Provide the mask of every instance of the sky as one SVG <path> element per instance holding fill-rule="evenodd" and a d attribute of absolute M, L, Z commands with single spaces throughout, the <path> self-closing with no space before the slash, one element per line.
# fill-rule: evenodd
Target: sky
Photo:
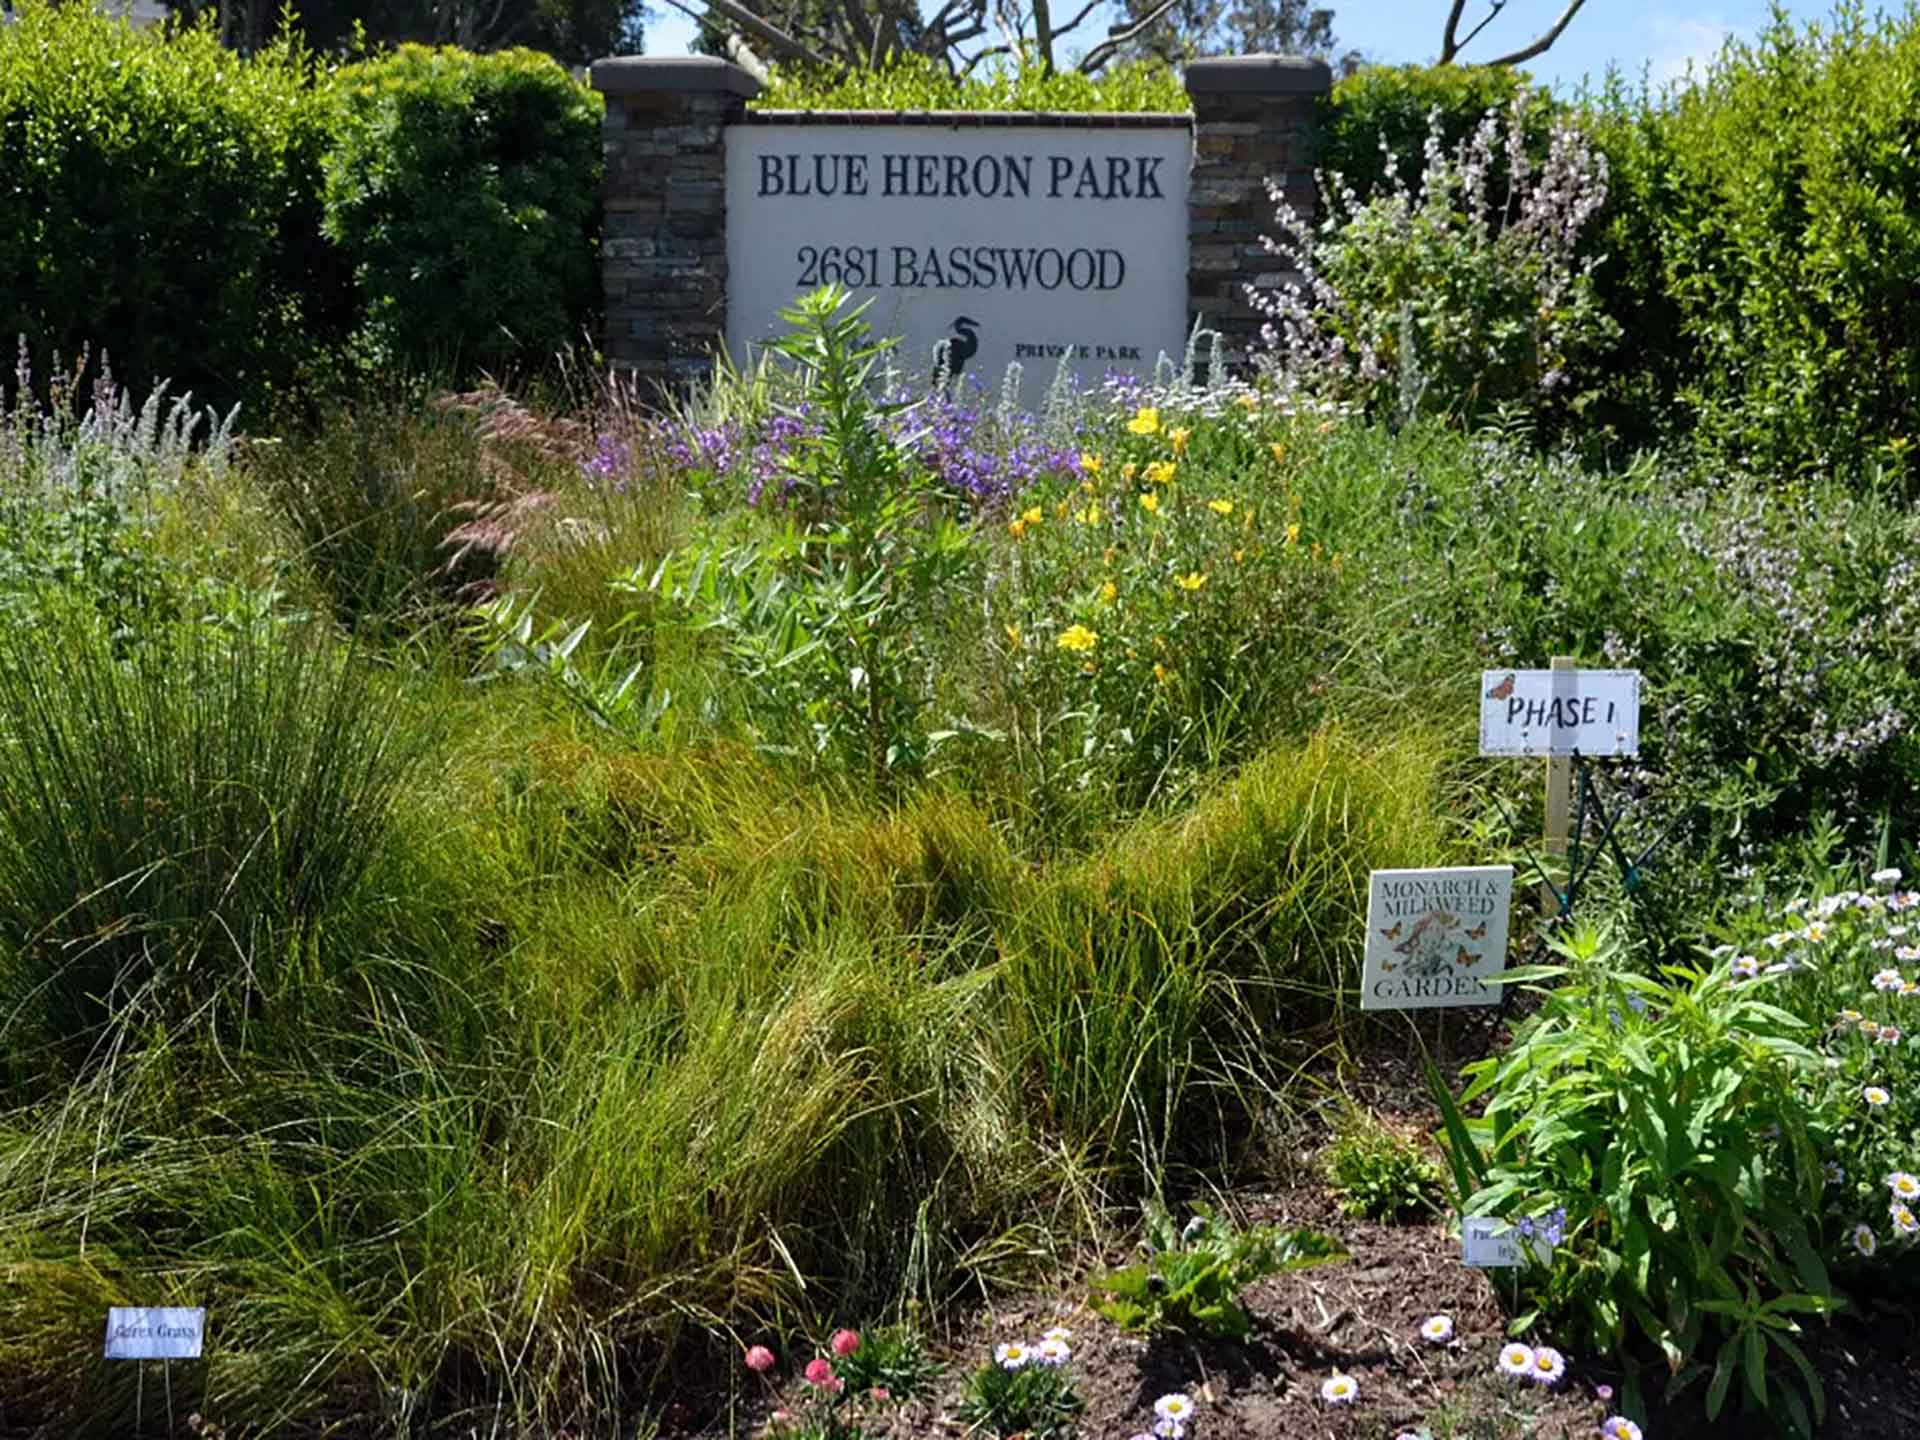
<path fill-rule="evenodd" d="M 1537 78 L 1564 90 L 1576 87 L 1584 75 L 1601 76 L 1612 63 L 1636 78 L 1644 66 L 1657 86 L 1685 75 L 1689 62 L 1699 65 L 1712 57 L 1730 34 L 1749 39 L 1767 23 L 1768 0 L 1732 0 L 1704 6 L 1684 0 L 1588 0 L 1555 45 L 1528 67 Z M 1446 0 L 1332 0 L 1338 41 L 1376 63 L 1430 62 L 1437 54 Z M 1565 0 L 1508 0 L 1501 14 L 1462 56 L 1488 58 L 1526 44 L 1553 23 Z M 646 52 L 661 55 L 686 54 L 696 23 L 669 5 L 655 2 L 647 30 Z M 1830 14 L 1832 0 L 1788 0 L 1784 8 L 1800 23 Z M 1462 33 L 1486 13 L 1486 0 L 1469 0 Z"/>

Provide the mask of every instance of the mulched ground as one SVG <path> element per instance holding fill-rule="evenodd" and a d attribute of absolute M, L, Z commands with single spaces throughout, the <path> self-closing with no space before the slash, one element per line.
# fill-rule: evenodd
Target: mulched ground
<path fill-rule="evenodd" d="M 1494 1365 L 1511 1309 L 1498 1292 L 1503 1273 L 1466 1268 L 1457 1239 L 1440 1220 L 1385 1226 L 1341 1214 L 1317 1178 L 1316 1134 L 1309 1123 L 1274 1144 L 1273 1183 L 1214 1197 L 1236 1223 L 1314 1228 L 1338 1235 L 1351 1259 L 1269 1279 L 1241 1297 L 1256 1323 L 1248 1343 L 1146 1340 L 1126 1335 L 1087 1308 L 1086 1275 L 1127 1255 L 1098 1257 L 1054 1290 L 1003 1300 L 975 1314 L 970 1328 L 935 1352 L 947 1369 L 936 1395 L 903 1409 L 870 1433 L 894 1439 L 965 1434 L 957 1413 L 965 1374 L 1006 1340 L 1037 1341 L 1053 1325 L 1073 1330 L 1071 1372 L 1086 1406 L 1077 1431 L 1082 1440 L 1122 1440 L 1150 1429 L 1156 1397 L 1182 1391 L 1198 1404 L 1190 1440 L 1385 1440 L 1424 1428 L 1436 1440 L 1504 1440 L 1508 1437 L 1594 1437 L 1608 1412 L 1597 1387 L 1621 1383 L 1604 1360 L 1568 1352 L 1569 1374 L 1551 1390 L 1502 1378 Z M 1920 1323 L 1906 1296 L 1862 1300 L 1855 1311 L 1807 1337 L 1830 1400 L 1821 1440 L 1908 1440 L 1920 1432 Z M 1406 1031 L 1381 1028 L 1339 1088 L 1379 1114 L 1428 1132 L 1438 1121 L 1424 1090 L 1423 1045 L 1447 1072 L 1505 1040 L 1489 1015 L 1476 1023 L 1430 1021 L 1414 1045 Z M 1753 1421 L 1730 1417 L 1710 1427 L 1703 1415 L 1704 1386 L 1697 1385 L 1646 1420 L 1647 1440 L 1718 1440 L 1766 1434 Z M 752 1430 L 779 1402 L 794 1406 L 806 1388 L 787 1373 L 788 1386 L 724 1420 L 686 1407 L 683 1435 L 707 1437 Z M 1358 1381 L 1357 1399 L 1335 1407 L 1321 1399 L 1320 1384 L 1338 1371 Z M 1419 1337 L 1420 1324 L 1435 1313 L 1452 1317 L 1453 1342 L 1437 1347 Z"/>

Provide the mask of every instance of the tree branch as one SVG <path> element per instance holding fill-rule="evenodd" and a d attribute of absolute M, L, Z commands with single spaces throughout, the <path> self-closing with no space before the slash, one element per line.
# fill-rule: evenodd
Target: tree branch
<path fill-rule="evenodd" d="M 1121 48 L 1160 21 L 1176 4 L 1178 0 L 1160 0 L 1153 10 L 1132 25 L 1117 24 L 1110 28 L 1108 38 L 1099 43 L 1083 57 L 1078 68 L 1083 73 L 1093 75 L 1118 53 Z"/>
<path fill-rule="evenodd" d="M 1528 46 L 1485 63 L 1489 66 L 1510 66 L 1520 64 L 1541 54 L 1550 48 L 1584 4 L 1586 0 L 1568 0 L 1567 6 L 1553 26 Z"/>
<path fill-rule="evenodd" d="M 1490 0 L 1489 13 L 1458 42 L 1457 50 L 1463 50 L 1498 17 L 1506 0 Z"/>
<path fill-rule="evenodd" d="M 827 69 L 837 68 L 833 61 L 779 29 L 734 0 L 705 0 L 710 10 L 717 11 L 743 29 L 765 41 L 777 54 Z"/>
<path fill-rule="evenodd" d="M 1043 74 L 1051 75 L 1055 69 L 1053 53 L 1054 36 L 1049 0 L 1031 0 L 1035 34 L 1036 49 L 1043 68 Z"/>
<path fill-rule="evenodd" d="M 1083 8 L 1071 21 L 1054 29 L 1056 39 L 1068 35 L 1087 19 L 1105 0 L 1089 0 Z"/>
<path fill-rule="evenodd" d="M 1456 40 L 1457 28 L 1467 0 L 1452 0 L 1444 28 L 1442 45 L 1437 64 L 1442 65 L 1450 64 L 1458 52 L 1459 46 Z"/>

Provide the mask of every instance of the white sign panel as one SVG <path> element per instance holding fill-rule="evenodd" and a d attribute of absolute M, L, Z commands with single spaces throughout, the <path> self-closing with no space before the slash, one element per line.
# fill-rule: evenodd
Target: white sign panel
<path fill-rule="evenodd" d="M 1489 1004 L 1499 1000 L 1498 987 L 1485 982 L 1505 969 L 1513 873 L 1510 865 L 1435 869 L 1373 871 L 1371 877 L 1362 991 L 1362 1010 L 1425 1008 Z"/>
<path fill-rule="evenodd" d="M 1098 384 L 1109 369 L 1148 374 L 1162 351 L 1179 358 L 1187 341 L 1189 127 L 1184 123 L 1117 128 L 954 125 L 800 125 L 743 123 L 729 127 L 726 138 L 728 346 L 737 363 L 748 359 L 749 345 L 781 334 L 780 310 L 822 284 L 838 282 L 873 304 L 865 316 L 879 335 L 900 337 L 899 366 L 932 373 L 937 346 L 945 342 L 949 370 L 996 394 L 1010 362 L 1020 363 L 1024 401 L 1036 406 L 1063 360 L 1084 383 Z"/>
<path fill-rule="evenodd" d="M 1489 1268 L 1515 1267 L 1524 1263 L 1523 1247 L 1530 1243 L 1498 1217 L 1469 1217 L 1462 1220 L 1464 1263 L 1470 1267 Z M 1552 1263 L 1552 1247 L 1537 1235 L 1531 1242 L 1532 1253 L 1543 1263 Z"/>
<path fill-rule="evenodd" d="M 1497 670 L 1483 672 L 1481 679 L 1480 752 L 1484 755 L 1520 756 L 1570 755 L 1576 752 L 1585 757 L 1638 755 L 1640 673 L 1629 670 Z"/>
<path fill-rule="evenodd" d="M 196 1359 L 201 1357 L 205 1330 L 205 1308 L 163 1307 L 115 1307 L 109 1310 L 104 1353 L 107 1359 Z"/>

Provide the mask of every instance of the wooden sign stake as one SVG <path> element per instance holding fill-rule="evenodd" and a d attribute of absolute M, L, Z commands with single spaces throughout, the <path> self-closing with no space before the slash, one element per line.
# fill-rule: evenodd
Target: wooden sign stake
<path fill-rule="evenodd" d="M 1569 852 L 1569 845 L 1574 769 L 1571 757 L 1563 755 L 1550 755 L 1547 759 L 1546 777 L 1544 850 L 1547 856 L 1565 858 Z M 1552 883 L 1542 880 L 1541 906 L 1549 921 L 1560 913 L 1560 901 Z M 1552 671 L 1573 670 L 1577 668 L 1576 658 L 1557 654 L 1551 660 Z"/>

